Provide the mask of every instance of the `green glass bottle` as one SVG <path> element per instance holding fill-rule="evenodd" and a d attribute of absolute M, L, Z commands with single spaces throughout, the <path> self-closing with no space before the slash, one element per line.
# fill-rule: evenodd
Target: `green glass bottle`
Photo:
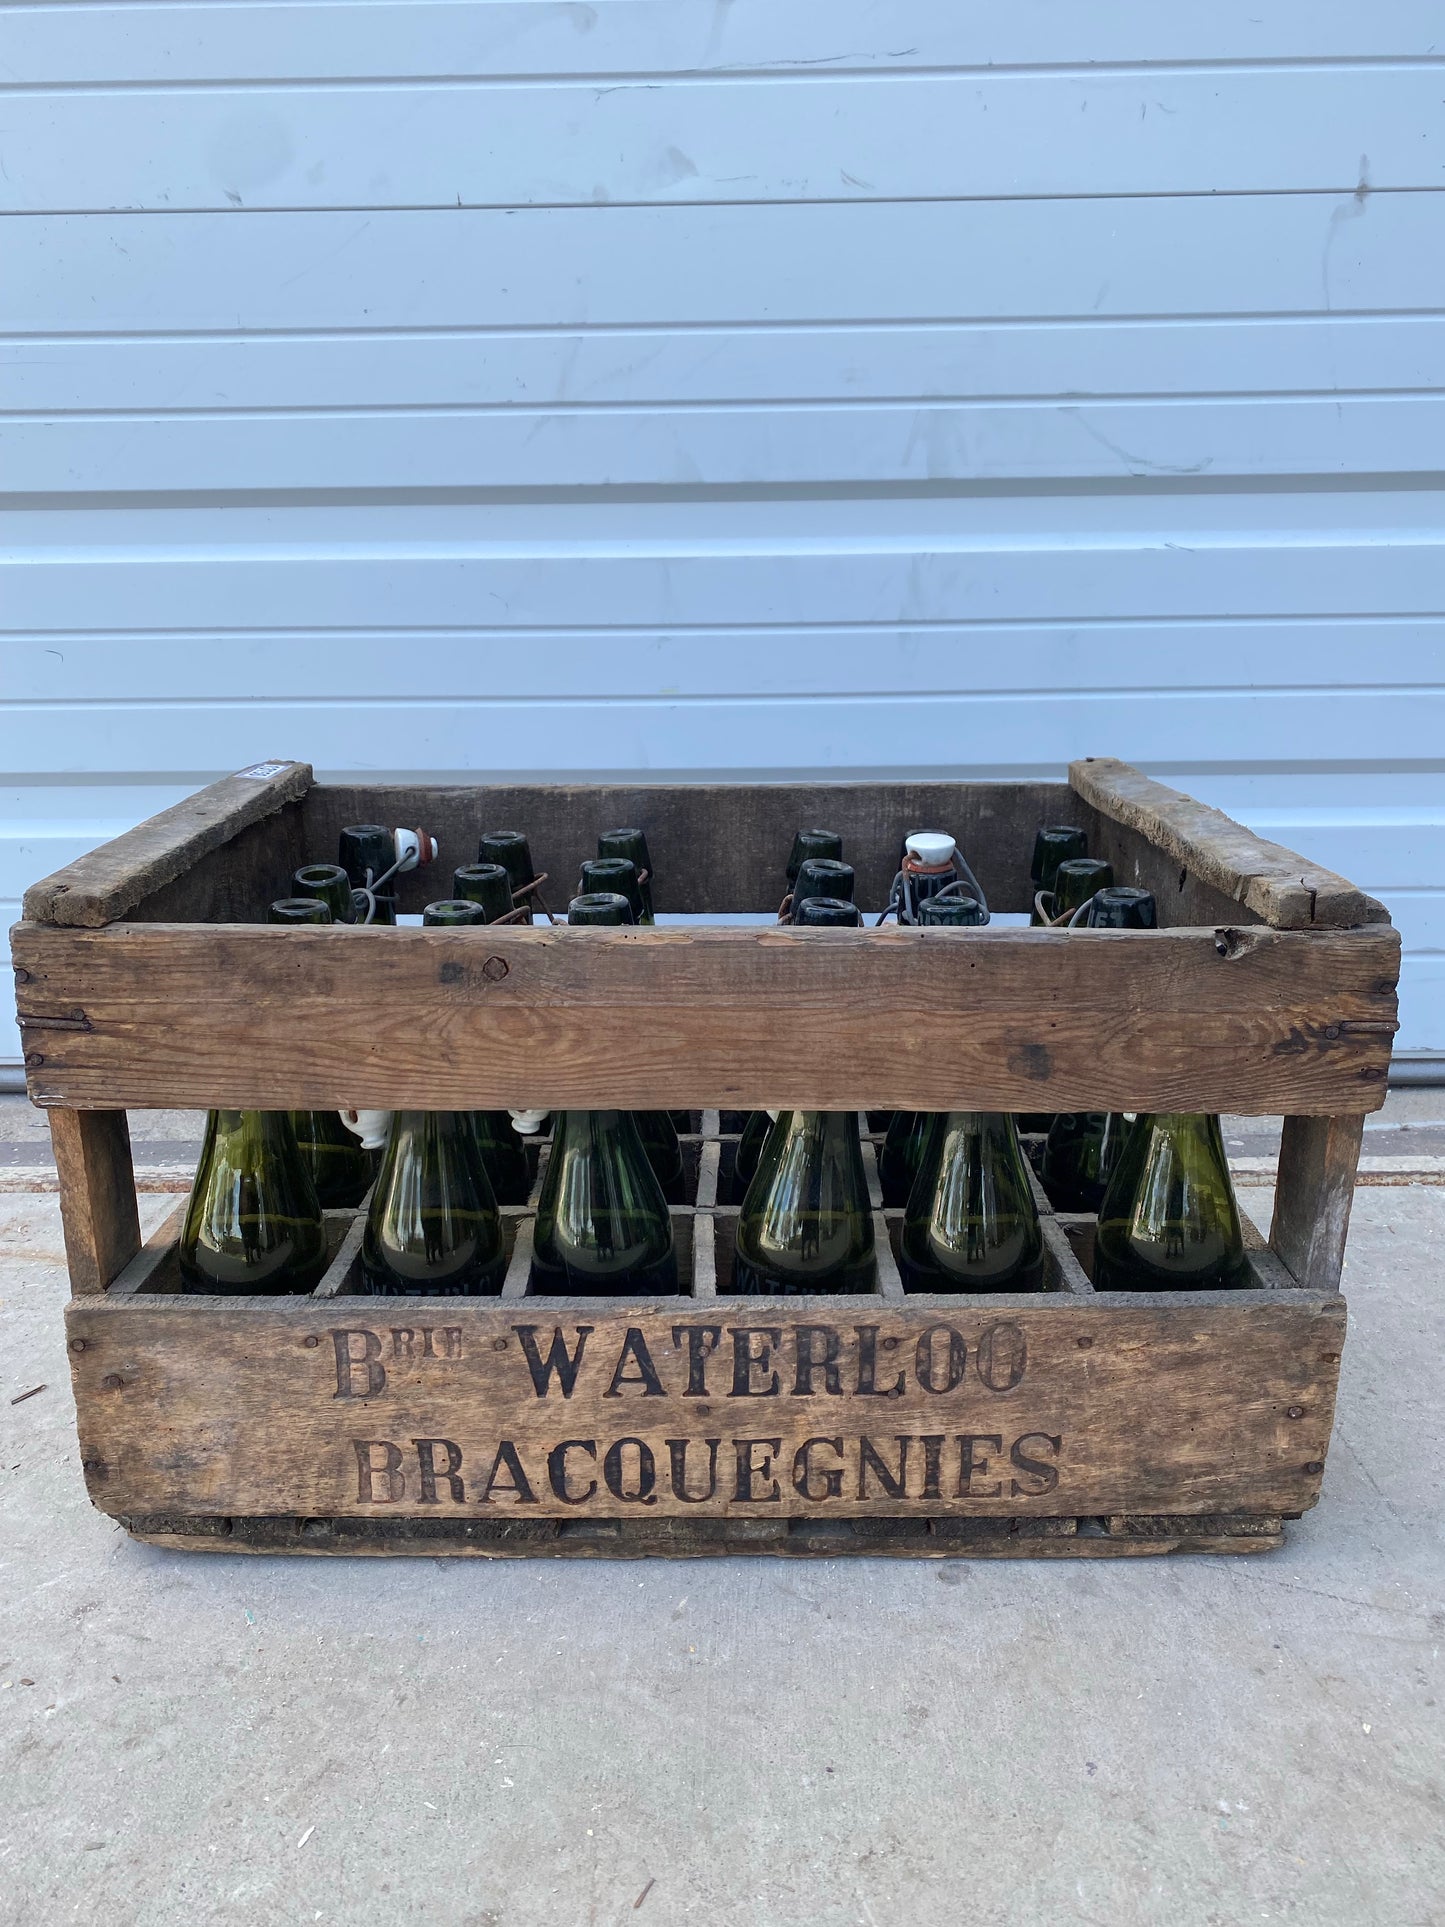
<path fill-rule="evenodd" d="M 732 1292 L 743 1295 L 787 1296 L 875 1291 L 877 1272 L 873 1227 L 855 1112 L 782 1111 L 770 1130 L 738 1220 Z"/>
<path fill-rule="evenodd" d="M 1092 927 L 1152 929 L 1157 928 L 1157 907 L 1154 895 L 1146 890 L 1129 886 L 1106 886 L 1095 893 L 1088 921 Z"/>
<path fill-rule="evenodd" d="M 483 922 L 490 924 L 509 916 L 513 908 L 510 879 L 505 868 L 497 863 L 480 863 L 460 867 L 454 872 L 452 897 L 477 903 L 484 910 Z"/>
<path fill-rule="evenodd" d="M 342 1122 L 335 1110 L 307 1110 L 288 1113 L 301 1159 L 323 1209 L 341 1209 L 359 1206 L 370 1185 L 373 1173 L 371 1156 Z M 318 898 L 281 899 L 270 906 L 267 920 L 274 924 L 330 924 L 334 919 L 329 905 Z M 350 903 L 350 890 L 343 871 L 336 870 Z M 333 866 L 311 866 L 323 872 Z"/>
<path fill-rule="evenodd" d="M 676 1125 L 668 1111 L 633 1112 L 634 1123 L 667 1204 L 685 1203 L 685 1176 Z M 637 899 L 618 890 L 590 889 L 570 902 L 568 916 L 569 925 L 629 925 L 635 920 L 634 903 Z M 598 873 L 613 881 L 622 881 L 620 870 L 629 872 L 632 891 L 636 891 L 636 874 L 629 859 L 599 859 L 582 864 L 584 883 L 591 873 Z"/>
<path fill-rule="evenodd" d="M 327 904 L 333 923 L 353 923 L 357 918 L 351 882 L 345 869 L 336 864 L 314 864 L 300 867 L 293 875 L 292 887 L 295 898 L 317 899 Z"/>
<path fill-rule="evenodd" d="M 808 858 L 841 860 L 843 847 L 841 835 L 830 830 L 810 828 L 796 830 L 786 870 L 787 880 L 790 890 L 795 886 L 801 864 Z"/>
<path fill-rule="evenodd" d="M 1047 921 L 1038 909 L 1037 895 L 1041 892 L 1050 897 L 1055 889 L 1057 872 L 1062 864 L 1087 858 L 1087 835 L 1081 828 L 1063 825 L 1044 825 L 1036 833 L 1031 870 L 1034 895 L 1030 908 L 1030 923 L 1037 928 Z M 1051 1128 L 1054 1113 L 1017 1114 L 1015 1121 L 1018 1130 L 1030 1133 L 1046 1132 Z"/>
<path fill-rule="evenodd" d="M 1040 1166 L 1041 1179 L 1056 1210 L 1098 1212 L 1134 1118 L 1121 1113 L 1064 1113 L 1053 1118 Z M 1094 893 L 1087 920 L 1095 928 L 1154 929 L 1158 918 L 1154 895 L 1144 889 L 1109 885 Z"/>
<path fill-rule="evenodd" d="M 606 926 L 631 925 L 633 921 L 632 909 L 627 897 L 615 892 L 588 892 L 573 898 L 568 905 L 568 924 L 576 926 Z"/>
<path fill-rule="evenodd" d="M 459 927 L 484 925 L 487 920 L 483 906 L 475 901 L 463 898 L 440 900 L 424 906 L 422 921 L 424 927 Z"/>
<path fill-rule="evenodd" d="M 499 1294 L 507 1267 L 502 1224 L 482 1160 L 471 1112 L 398 1111 L 394 1115 L 373 1194 L 362 1246 L 363 1289 L 371 1294 L 393 1296 L 486 1296 Z"/>
<path fill-rule="evenodd" d="M 537 880 L 527 836 L 522 832 L 511 829 L 483 833 L 479 840 L 477 860 L 479 864 L 498 863 L 506 870 L 513 895 Z M 531 898 L 524 898 L 518 906 L 526 911 L 525 922 L 535 921 Z"/>
<path fill-rule="evenodd" d="M 631 911 L 631 921 L 636 924 L 653 921 L 646 909 L 636 867 L 630 859 L 621 857 L 601 857 L 584 861 L 580 867 L 579 894 L 584 895 L 610 893 L 625 896 Z"/>
<path fill-rule="evenodd" d="M 325 1273 L 328 1253 L 320 1203 L 299 1152 L 288 1113 L 215 1109 L 209 1112 L 198 1166 L 177 1251 L 183 1286 L 189 1292 L 231 1295 L 308 1293 Z"/>
<path fill-rule="evenodd" d="M 1042 1283 L 1043 1243 L 1037 1209 L 1012 1120 L 1007 1114 L 953 1112 L 936 1116 L 905 1216 L 900 1265 L 905 1290 L 912 1292 L 986 1292 L 1039 1290 Z"/>
<path fill-rule="evenodd" d="M 1034 894 L 1053 891 L 1057 867 L 1061 862 L 1087 856 L 1087 835 L 1081 828 L 1062 825 L 1044 825 L 1036 833 L 1030 876 Z M 1043 921 L 1031 896 L 1030 909 L 1031 923 L 1038 927 Z"/>
<path fill-rule="evenodd" d="M 795 922 L 802 904 L 810 899 L 820 897 L 850 902 L 854 901 L 855 873 L 852 866 L 838 860 L 808 857 L 800 865 L 793 892 L 792 917 Z"/>
<path fill-rule="evenodd" d="M 1054 1116 L 1043 1152 L 1040 1175 L 1051 1202 L 1061 1212 L 1098 1212 L 1134 1119 L 1121 1113 L 1065 1113 Z"/>
<path fill-rule="evenodd" d="M 354 889 L 368 888 L 392 869 L 396 861 L 395 837 L 392 830 L 379 824 L 361 824 L 346 827 L 340 832 L 338 863 L 345 871 Z M 391 877 L 374 896 L 375 909 L 371 921 L 378 925 L 396 925 L 395 877 Z"/>
<path fill-rule="evenodd" d="M 974 927 L 986 925 L 989 920 L 987 911 L 972 895 L 935 896 L 927 899 L 919 907 L 919 924 L 925 926 Z"/>
<path fill-rule="evenodd" d="M 639 1111 L 632 1114 L 645 1151 L 666 1203 L 679 1205 L 686 1202 L 685 1174 L 678 1133 L 669 1113 L 665 1110 L 653 1111 Z"/>
<path fill-rule="evenodd" d="M 1101 859 L 1079 858 L 1061 862 L 1055 873 L 1053 900 L 1055 918 L 1070 916 L 1093 898 L 1097 891 L 1111 887 L 1113 883 L 1112 866 Z"/>
<path fill-rule="evenodd" d="M 463 1113 L 470 1121 L 496 1203 L 512 1205 L 525 1203 L 530 1192 L 531 1178 L 525 1151 L 512 1126 L 507 1110 Z M 489 922 L 485 904 L 466 898 L 453 898 L 427 905 L 423 912 L 423 927 L 477 927 Z"/>
<path fill-rule="evenodd" d="M 734 1162 L 725 1203 L 740 1205 L 757 1168 L 765 1142 L 772 1125 L 774 1115 L 765 1109 L 749 1113 L 736 1148 Z"/>
<path fill-rule="evenodd" d="M 824 896 L 814 896 L 802 900 L 798 905 L 792 920 L 795 925 L 806 927 L 860 927 L 863 921 L 861 912 L 855 904 L 844 899 Z"/>
<path fill-rule="evenodd" d="M 349 1209 L 360 1205 L 371 1185 L 374 1173 L 373 1159 L 333 1109 L 288 1113 L 302 1158 L 323 1209 Z"/>
<path fill-rule="evenodd" d="M 930 1137 L 932 1124 L 938 1112 L 896 1112 L 888 1128 L 878 1162 L 884 1208 L 901 1209 L 907 1204 Z"/>
<path fill-rule="evenodd" d="M 1141 1114 L 1132 1126 L 1099 1209 L 1093 1281 L 1097 1290 L 1229 1289 L 1250 1283 L 1239 1220 L 1217 1115 Z"/>
<path fill-rule="evenodd" d="M 532 1173 L 524 1144 L 514 1128 L 508 1110 L 466 1112 L 471 1122 L 486 1173 L 495 1201 L 500 1205 L 520 1205 L 526 1203 L 531 1191 Z"/>
<path fill-rule="evenodd" d="M 331 911 L 325 903 L 315 898 L 287 898 L 275 901 L 268 907 L 268 922 L 272 924 L 288 925 L 307 924 L 331 924 L 332 918 Z"/>
<path fill-rule="evenodd" d="M 637 921 L 649 924 L 655 922 L 653 892 L 654 870 L 645 835 L 640 829 L 622 828 L 600 832 L 597 853 L 600 858 L 625 858 L 633 863 L 638 875 L 643 907 Z"/>
<path fill-rule="evenodd" d="M 535 1295 L 646 1295 L 675 1293 L 678 1287 L 675 1246 L 667 1207 L 631 1114 L 621 1110 L 569 1111 L 558 1115 L 537 1208 L 529 1291 Z"/>

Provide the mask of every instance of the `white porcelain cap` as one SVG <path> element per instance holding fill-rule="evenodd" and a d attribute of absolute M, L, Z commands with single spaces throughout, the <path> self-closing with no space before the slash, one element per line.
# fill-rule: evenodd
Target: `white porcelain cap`
<path fill-rule="evenodd" d="M 388 1110 L 350 1110 L 342 1109 L 338 1114 L 346 1127 L 359 1137 L 364 1148 L 371 1150 L 383 1149 L 386 1145 L 393 1113 Z"/>
<path fill-rule="evenodd" d="M 907 852 L 924 865 L 937 866 L 947 863 L 953 858 L 956 847 L 955 840 L 951 835 L 935 832 L 916 832 L 906 836 L 905 845 Z"/>
<path fill-rule="evenodd" d="M 514 1128 L 521 1136 L 532 1136 L 537 1134 L 550 1114 L 549 1110 L 521 1110 L 513 1109 L 508 1112 Z"/>
<path fill-rule="evenodd" d="M 404 872 L 430 864 L 437 856 L 439 847 L 435 838 L 424 831 L 398 828 L 394 831 L 394 843 L 399 871 Z"/>

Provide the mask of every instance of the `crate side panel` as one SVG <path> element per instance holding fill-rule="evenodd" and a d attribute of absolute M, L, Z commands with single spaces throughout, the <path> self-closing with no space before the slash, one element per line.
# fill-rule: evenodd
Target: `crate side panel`
<path fill-rule="evenodd" d="M 1343 1301 L 1325 1295 L 1237 1293 L 1139 1300 L 1049 1296 L 890 1307 L 871 1299 L 669 1305 L 336 1301 L 73 1302 L 67 1314 L 84 1468 L 94 1502 L 114 1515 L 165 1511 L 214 1515 L 570 1517 L 1053 1515 L 1297 1512 L 1315 1503 L 1327 1446 L 1344 1324 Z"/>
<path fill-rule="evenodd" d="M 292 876 L 309 858 L 301 806 L 291 805 L 262 822 L 246 827 L 225 845 L 207 853 L 183 873 L 147 894 L 127 914 L 128 920 L 136 923 L 265 924 L 270 903 L 293 895 Z"/>
<path fill-rule="evenodd" d="M 305 827 L 313 861 L 333 861 L 340 827 L 361 820 L 428 828 L 442 846 L 438 867 L 399 879 L 402 910 L 419 910 L 438 894 L 437 873 L 476 860 L 479 833 L 506 826 L 527 832 L 536 868 L 549 872 L 548 902 L 561 914 L 574 891 L 581 861 L 596 854 L 597 832 L 623 824 L 644 829 L 656 870 L 655 907 L 669 913 L 774 912 L 786 888 L 785 867 L 795 829 L 808 825 L 835 829 L 843 838 L 845 859 L 856 867 L 858 903 L 879 911 L 887 902 L 904 835 L 916 829 L 939 828 L 954 834 L 996 910 L 1028 909 L 1028 868 L 1035 829 L 1067 807 L 1073 795 L 1064 783 L 906 783 L 439 787 L 315 786 L 305 801 Z"/>
<path fill-rule="evenodd" d="M 274 761 L 258 764 L 215 783 L 163 811 L 32 886 L 25 894 L 25 916 L 34 921 L 95 928 L 129 913 L 146 898 L 180 878 L 183 892 L 187 873 L 216 853 L 223 859 L 214 867 L 225 873 L 224 847 L 248 832 L 247 847 L 272 839 L 274 819 L 300 800 L 313 780 L 310 764 Z M 210 914 L 205 908 L 186 913 L 200 916 Z"/>
<path fill-rule="evenodd" d="M 949 1109 L 1173 1109 L 1308 1115 L 1379 1108 L 1395 1021 L 1399 939 L 1390 928 L 1302 934 L 1259 930 L 1167 932 L 425 929 L 126 926 L 84 932 L 20 925 L 13 935 L 31 1095 L 39 1104 L 262 1107 L 578 1105 Z"/>
<path fill-rule="evenodd" d="M 1128 764 L 1107 758 L 1089 758 L 1070 764 L 1070 784 L 1106 819 L 1139 834 L 1185 876 L 1192 874 L 1277 928 L 1349 927 L 1375 920 L 1380 907 L 1346 879 L 1253 832 L 1216 809 L 1152 779 Z"/>

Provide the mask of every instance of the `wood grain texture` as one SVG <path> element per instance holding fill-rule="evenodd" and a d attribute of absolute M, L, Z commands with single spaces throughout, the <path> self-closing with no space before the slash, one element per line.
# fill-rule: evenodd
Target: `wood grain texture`
<path fill-rule="evenodd" d="M 583 1535 L 563 1522 L 506 1530 L 467 1520 L 425 1532 L 417 1521 L 396 1522 L 411 1529 L 385 1533 L 372 1521 L 287 1518 L 247 1519 L 143 1515 L 121 1519 L 132 1538 L 170 1550 L 274 1555 L 614 1559 L 761 1556 L 788 1558 L 1133 1558 L 1181 1553 L 1252 1554 L 1275 1550 L 1284 1542 L 1284 1530 L 1241 1530 L 1212 1518 L 1190 1531 L 1171 1518 L 1169 1533 L 1115 1535 L 1099 1531 L 1095 1520 L 947 1522 L 976 1523 L 991 1528 L 963 1539 L 941 1534 L 935 1521 L 899 1523 L 895 1531 L 862 1531 L 861 1526 L 880 1522 L 841 1521 L 815 1526 L 801 1519 L 785 1534 L 756 1537 L 708 1530 L 708 1521 L 674 1521 L 665 1535 L 628 1520 Z M 1045 1525 L 1089 1526 L 1090 1532 L 1044 1532 L 1028 1529 Z"/>
<path fill-rule="evenodd" d="M 1399 936 L 1387 925 L 1353 931 L 1177 930 L 1156 932 L 979 930 L 249 928 L 138 924 L 84 932 L 24 923 L 13 933 L 31 1098 L 39 1104 L 494 1107 L 506 1104 L 829 1108 L 1179 1109 L 1308 1115 L 1379 1108 L 1395 1023 Z"/>
<path fill-rule="evenodd" d="M 1337 1290 L 1341 1276 L 1363 1130 L 1363 1117 L 1355 1114 L 1325 1117 L 1285 1116 L 1276 1182 L 1274 1216 L 1271 1231 L 1271 1246 L 1298 1283 L 1311 1289 Z"/>
<path fill-rule="evenodd" d="M 57 1170 L 66 1255 L 73 1290 L 78 1294 L 101 1293 L 133 1259 L 141 1245 L 135 1184 L 126 1112 L 108 1109 L 83 1112 L 58 1110 L 50 1115 L 50 1129 Z"/>
<path fill-rule="evenodd" d="M 316 785 L 308 792 L 303 811 L 306 838 L 317 859 L 333 861 L 340 827 L 359 820 L 423 826 L 437 836 L 443 854 L 437 867 L 399 879 L 402 910 L 420 910 L 436 891 L 438 871 L 476 860 L 478 836 L 486 828 L 525 828 L 536 866 L 553 877 L 547 898 L 559 913 L 575 890 L 580 862 L 595 855 L 598 831 L 623 824 L 644 829 L 656 870 L 655 907 L 669 913 L 775 912 L 786 888 L 785 865 L 797 827 L 830 827 L 842 836 L 845 857 L 857 871 L 857 902 L 875 912 L 886 906 L 905 834 L 914 829 L 940 828 L 956 836 L 995 910 L 1028 910 L 1028 869 L 1035 829 L 1068 808 L 1072 793 L 1060 783 L 839 783 L 416 787 Z"/>
<path fill-rule="evenodd" d="M 206 855 L 303 795 L 312 781 L 311 765 L 286 761 L 255 765 L 269 774 L 257 777 L 244 771 L 215 783 L 141 824 L 26 890 L 24 916 L 40 922 L 94 928 L 122 917 L 148 895 L 190 871 Z"/>
<path fill-rule="evenodd" d="M 1331 1424 L 1344 1324 L 1343 1301 L 1326 1293 L 1011 1296 L 892 1307 L 872 1299 L 732 1300 L 688 1308 L 601 1300 L 582 1310 L 558 1301 L 75 1299 L 67 1315 L 84 1469 L 94 1502 L 108 1513 L 523 1519 L 1076 1516 L 1300 1512 L 1316 1501 Z"/>
<path fill-rule="evenodd" d="M 1206 883 L 1255 913 L 1274 929 L 1354 927 L 1372 921 L 1372 900 L 1345 879 L 1255 835 L 1223 813 L 1154 781 L 1129 765 L 1110 758 L 1088 758 L 1069 764 L 1070 786 L 1103 815 L 1136 831 Z"/>

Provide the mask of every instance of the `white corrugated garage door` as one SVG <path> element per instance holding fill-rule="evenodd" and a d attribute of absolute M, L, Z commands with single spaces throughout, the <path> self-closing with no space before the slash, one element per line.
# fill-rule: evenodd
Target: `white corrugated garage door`
<path fill-rule="evenodd" d="M 1445 599 L 1445 74 L 1438 8 L 1417 0 L 1230 0 L 1187 11 L 1134 0 L 981 8 L 956 0 L 339 0 L 4 8 L 0 180 L 4 699 L 0 898 L 217 773 L 272 754 L 309 758 L 327 775 L 1055 773 L 1074 754 L 1120 754 L 1382 894 L 1406 937 L 1402 1047 L 1445 1051 L 1445 769 L 1441 653 Z"/>

